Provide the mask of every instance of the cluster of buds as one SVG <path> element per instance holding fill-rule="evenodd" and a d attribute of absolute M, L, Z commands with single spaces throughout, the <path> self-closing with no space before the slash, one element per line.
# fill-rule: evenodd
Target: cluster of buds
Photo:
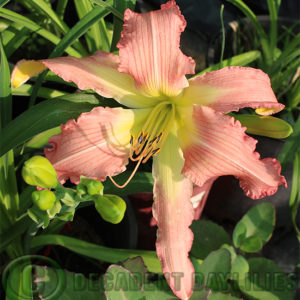
<path fill-rule="evenodd" d="M 94 202 L 95 208 L 104 220 L 115 224 L 120 222 L 123 218 L 126 210 L 126 204 L 123 199 L 115 195 L 103 195 L 104 186 L 100 181 L 87 178 L 82 176 L 79 184 L 77 185 L 76 190 L 63 187 L 58 181 L 57 174 L 51 163 L 44 156 L 34 156 L 25 162 L 22 171 L 22 175 L 25 182 L 30 185 L 37 187 L 37 190 L 32 193 L 33 207 L 28 210 L 29 216 L 38 223 L 41 221 L 44 228 L 49 224 L 50 219 L 56 217 L 62 220 L 68 221 L 72 220 L 77 206 L 82 202 L 90 201 Z"/>
<path fill-rule="evenodd" d="M 56 198 L 55 193 L 48 189 L 55 189 L 58 184 L 57 174 L 54 168 L 50 162 L 46 158 L 42 156 L 34 156 L 25 162 L 22 170 L 22 174 L 24 181 L 28 184 L 33 186 L 37 186 L 39 190 L 32 193 L 33 203 L 40 209 L 44 211 L 48 210 L 52 208 L 55 202 Z"/>

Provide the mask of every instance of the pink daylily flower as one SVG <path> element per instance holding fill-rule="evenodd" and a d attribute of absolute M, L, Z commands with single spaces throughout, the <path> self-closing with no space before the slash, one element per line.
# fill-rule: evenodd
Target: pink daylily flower
<path fill-rule="evenodd" d="M 280 185 L 286 185 L 285 178 L 280 175 L 281 168 L 279 162 L 272 158 L 261 159 L 255 151 L 256 140 L 246 135 L 245 130 L 237 120 L 223 114 L 245 107 L 255 108 L 257 113 L 264 115 L 275 113 L 283 109 L 284 105 L 278 103 L 271 87 L 269 77 L 260 70 L 241 67 L 229 67 L 189 79 L 185 78 L 185 74 L 194 74 L 195 64 L 193 59 L 184 55 L 179 46 L 181 33 L 187 24 L 175 1 L 169 1 L 159 10 L 141 14 L 126 10 L 124 16 L 124 27 L 119 45 L 119 56 L 101 51 L 85 58 L 65 57 L 35 61 L 19 61 L 12 74 L 12 86 L 19 86 L 32 76 L 48 68 L 66 81 L 72 81 L 81 89 L 92 89 L 102 96 L 115 99 L 129 109 L 96 107 L 89 113 L 84 113 L 76 120 L 71 120 L 62 126 L 62 132 L 48 140 L 54 148 L 45 150 L 45 154 L 55 167 L 61 182 L 69 178 L 73 183 L 78 183 L 80 175 L 104 181 L 108 175 L 112 177 L 124 171 L 129 159 L 137 162 L 137 167 L 153 156 L 154 198 L 153 215 L 158 225 L 156 248 L 166 278 L 174 293 L 181 299 L 188 299 L 193 291 L 193 278 L 194 268 L 188 257 L 194 236 L 189 228 L 193 219 L 200 216 L 210 188 L 216 177 L 224 175 L 233 175 L 240 179 L 240 185 L 248 197 L 257 199 L 274 194 Z"/>

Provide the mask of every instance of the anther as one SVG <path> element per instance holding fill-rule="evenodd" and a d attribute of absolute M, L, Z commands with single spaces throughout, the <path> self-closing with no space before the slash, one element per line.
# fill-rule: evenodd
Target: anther
<path fill-rule="evenodd" d="M 144 140 L 143 133 L 141 133 L 138 139 L 138 143 L 140 143 L 140 145 L 143 141 Z"/>
<path fill-rule="evenodd" d="M 154 141 L 158 138 L 156 137 L 152 139 L 149 143 L 150 146 L 153 142 L 156 142 Z"/>
<path fill-rule="evenodd" d="M 158 148 L 152 151 L 152 155 L 155 155 L 159 153 L 161 149 L 162 148 Z"/>
<path fill-rule="evenodd" d="M 146 133 L 143 138 L 143 142 L 147 139 L 148 135 L 148 133 Z"/>
<path fill-rule="evenodd" d="M 130 144 L 133 145 L 133 139 L 134 139 L 132 135 L 131 134 Z"/>
<path fill-rule="evenodd" d="M 157 137 L 156 143 L 158 144 L 162 135 L 162 131 Z"/>

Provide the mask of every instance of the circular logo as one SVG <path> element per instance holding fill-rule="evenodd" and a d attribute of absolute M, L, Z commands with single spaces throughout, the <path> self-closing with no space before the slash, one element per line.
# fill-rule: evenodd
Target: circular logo
<path fill-rule="evenodd" d="M 47 257 L 39 255 L 27 255 L 18 258 L 9 263 L 6 267 L 2 275 L 2 286 L 6 293 L 6 297 L 11 300 L 27 300 L 31 299 L 35 296 L 40 296 L 44 300 L 51 300 L 58 299 L 58 296 L 62 294 L 65 288 L 66 282 L 66 274 L 56 261 Z"/>

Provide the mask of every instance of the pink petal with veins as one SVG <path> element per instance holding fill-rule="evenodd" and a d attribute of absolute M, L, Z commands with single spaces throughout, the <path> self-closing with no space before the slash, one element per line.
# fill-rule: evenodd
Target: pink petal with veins
<path fill-rule="evenodd" d="M 66 125 L 62 125 L 62 132 L 50 138 L 49 143 L 53 148 L 45 148 L 45 155 L 54 166 L 58 174 L 59 180 L 62 182 L 69 178 L 73 183 L 78 183 L 81 175 L 91 178 L 100 180 L 104 180 L 108 175 L 113 176 L 123 172 L 128 161 L 129 150 L 128 146 L 130 137 L 129 126 L 128 124 L 132 123 L 133 115 L 132 111 L 119 108 L 109 108 L 97 107 L 90 112 L 81 114 L 77 121 L 73 120 L 68 121 Z"/>
<path fill-rule="evenodd" d="M 124 28 L 122 32 L 121 39 L 117 46 L 119 47 L 120 62 L 119 71 L 130 74 L 135 80 L 136 84 L 145 94 L 153 96 L 158 96 L 162 94 L 173 96 L 179 94 L 182 88 L 189 86 L 185 74 L 194 74 L 195 63 L 192 58 L 185 56 L 180 49 L 180 34 L 185 28 L 186 22 L 181 13 L 179 8 L 174 1 L 170 1 L 163 5 L 160 10 L 142 14 L 136 13 L 128 9 L 124 13 Z"/>
<path fill-rule="evenodd" d="M 193 234 L 189 227 L 194 217 L 194 210 L 190 200 L 192 193 L 192 182 L 180 173 L 184 163 L 183 155 L 178 143 L 177 137 L 172 133 L 168 137 L 161 152 L 153 159 L 153 176 L 155 180 L 154 187 L 154 195 L 153 216 L 156 221 L 158 226 L 156 247 L 158 257 L 161 262 L 164 275 L 175 295 L 182 299 L 187 299 L 192 295 L 194 282 L 193 277 L 194 269 L 192 264 L 188 257 L 188 254 L 191 248 L 193 239 Z"/>
<path fill-rule="evenodd" d="M 239 121 L 235 121 L 232 117 L 226 116 L 207 107 L 195 106 L 193 116 L 195 126 L 193 132 L 189 132 L 192 142 L 184 150 L 185 164 L 182 172 L 196 184 L 200 186 L 206 183 L 208 179 L 224 175 L 233 175 L 240 179 L 240 185 L 247 196 L 253 199 L 257 199 L 274 194 L 280 185 L 287 186 L 284 176 L 280 176 L 281 168 L 280 164 L 275 158 L 268 158 L 260 159 L 260 155 L 256 152 L 254 152 L 257 141 L 244 133 L 246 128 L 242 127 Z"/>
<path fill-rule="evenodd" d="M 219 70 L 210 72 L 191 78 L 189 81 L 190 86 L 184 90 L 183 98 L 185 99 L 186 103 L 205 105 L 210 107 L 220 112 L 226 113 L 238 110 L 245 107 L 258 108 L 267 108 L 264 110 L 257 110 L 259 114 L 267 115 L 280 111 L 284 108 L 284 104 L 278 103 L 271 86 L 270 78 L 262 70 L 246 67 L 227 67 Z"/>

